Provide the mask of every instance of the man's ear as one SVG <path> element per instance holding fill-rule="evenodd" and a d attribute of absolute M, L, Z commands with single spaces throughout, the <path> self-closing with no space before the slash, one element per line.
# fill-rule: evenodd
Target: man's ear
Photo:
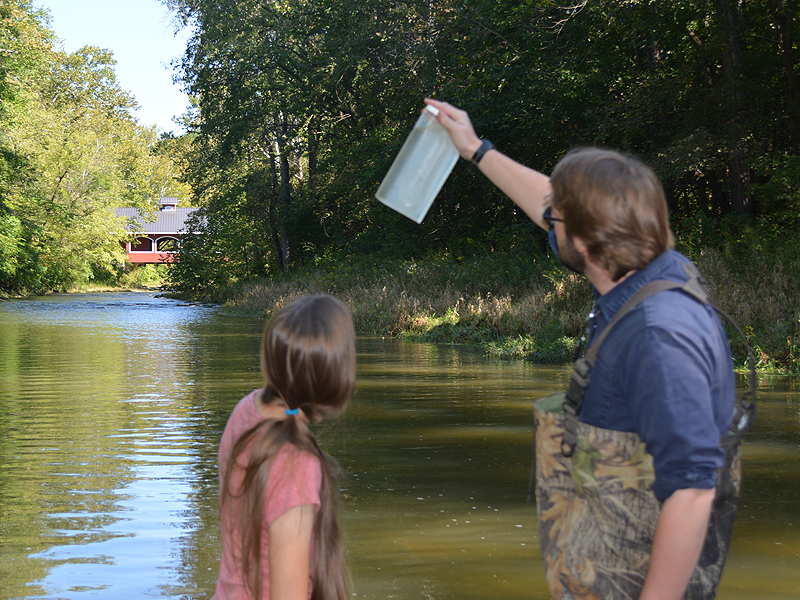
<path fill-rule="evenodd" d="M 572 241 L 575 248 L 579 253 L 585 257 L 589 256 L 588 255 L 588 246 L 580 237 L 576 236 L 572 236 Z"/>

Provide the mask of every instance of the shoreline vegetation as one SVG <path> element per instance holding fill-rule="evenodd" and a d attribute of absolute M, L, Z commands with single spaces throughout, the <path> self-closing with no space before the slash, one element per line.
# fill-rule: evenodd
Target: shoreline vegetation
<path fill-rule="evenodd" d="M 800 243 L 800 117 L 797 76 L 798 3 L 657 3 L 585 2 L 576 10 L 558 3 L 483 2 L 399 3 L 374 2 L 240 3 L 170 0 L 175 24 L 193 31 L 174 75 L 198 101 L 177 119 L 185 133 L 165 133 L 138 123 L 132 111 L 137 101 L 117 83 L 112 52 L 92 45 L 70 53 L 60 50 L 47 13 L 29 0 L 11 0 L 0 7 L 0 48 L 4 48 L 0 85 L 0 297 L 108 287 L 137 288 L 160 285 L 193 301 L 217 301 L 230 310 L 266 315 L 303 293 L 327 292 L 341 297 L 352 307 L 360 331 L 448 343 L 470 344 L 494 356 L 568 364 L 592 302 L 590 286 L 552 262 L 543 233 L 485 177 L 470 173 L 468 161 L 458 162 L 423 222 L 418 225 L 375 201 L 374 193 L 418 117 L 425 97 L 445 99 L 470 113 L 478 134 L 488 136 L 504 154 L 547 173 L 574 146 L 592 146 L 619 149 L 651 166 L 663 185 L 680 250 L 698 264 L 719 304 L 745 330 L 763 372 L 800 374 Z M 196 207 L 174 265 L 125 267 L 121 241 L 131 239 L 124 219 L 111 216 L 119 206 L 154 214 L 164 196 L 180 198 L 182 205 Z M 731 334 L 734 357 L 741 369 L 744 346 Z"/>
<path fill-rule="evenodd" d="M 469 345 L 489 355 L 503 359 L 525 359 L 541 364 L 569 364 L 585 327 L 585 319 L 593 303 L 591 287 L 583 277 L 564 270 L 549 256 L 496 252 L 464 257 L 443 253 L 419 259 L 387 260 L 365 256 L 332 259 L 273 278 L 228 284 L 206 295 L 204 299 L 221 304 L 225 311 L 267 317 L 301 295 L 324 293 L 336 295 L 351 308 L 358 332 L 430 342 Z M 730 245 L 721 250 L 706 249 L 692 254 L 688 248 L 677 248 L 695 262 L 707 280 L 717 305 L 738 323 L 753 348 L 758 370 L 763 373 L 800 374 L 800 261 L 748 245 L 747 252 Z M 738 335 L 726 324 L 737 371 L 746 369 L 746 351 Z"/>
<path fill-rule="evenodd" d="M 71 285 L 46 291 L 41 291 L 30 293 L 10 293 L 0 290 L 0 301 L 12 298 L 22 298 L 51 293 L 90 293 L 143 291 L 163 294 L 169 266 L 165 265 L 143 264 L 129 267 L 112 274 L 104 273 L 100 276 L 87 281 L 76 282 Z"/>
<path fill-rule="evenodd" d="M 187 293 L 171 287 L 169 265 L 141 265 L 128 269 L 115 280 L 100 281 L 63 290 L 68 293 L 142 291 L 187 300 L 212 303 L 231 313 L 267 318 L 300 296 L 325 293 L 337 296 L 351 308 L 358 333 L 436 343 L 464 345 L 501 360 L 528 360 L 537 364 L 566 365 L 572 361 L 594 300 L 588 280 L 563 268 L 549 254 L 524 253 L 518 247 L 494 252 L 477 250 L 469 257 L 442 251 L 419 258 L 393 259 L 367 255 L 328 258 L 274 277 L 241 281 Z M 700 269 L 719 308 L 733 318 L 748 338 L 760 374 L 800 375 L 800 256 L 787 238 L 756 242 L 753 236 L 742 236 L 738 243 L 728 243 L 719 249 L 692 250 L 691 245 L 679 243 L 676 249 L 689 257 Z M 739 373 L 747 371 L 747 352 L 734 328 L 724 323 L 733 350 L 734 366 Z"/>

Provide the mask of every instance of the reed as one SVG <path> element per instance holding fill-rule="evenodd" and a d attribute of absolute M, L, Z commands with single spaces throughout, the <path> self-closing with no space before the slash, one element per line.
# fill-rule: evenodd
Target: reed
<path fill-rule="evenodd" d="M 584 278 L 562 269 L 547 258 L 513 256 L 498 253 L 465 258 L 439 254 L 422 260 L 378 261 L 360 257 L 319 264 L 286 277 L 243 283 L 224 290 L 225 309 L 267 317 L 300 296 L 318 293 L 335 294 L 351 308 L 358 331 L 387 336 L 404 336 L 427 341 L 475 345 L 495 357 L 524 359 L 547 364 L 562 364 L 570 361 L 593 301 L 591 288 Z M 800 369 L 800 260 L 741 259 L 732 249 L 704 250 L 693 258 L 707 279 L 718 306 L 731 315 L 747 334 L 750 344 L 755 348 L 760 370 L 797 373 Z M 736 363 L 743 367 L 746 355 L 744 346 L 730 334 Z"/>
<path fill-rule="evenodd" d="M 717 306 L 731 316 L 743 330 L 755 352 L 758 368 L 763 371 L 791 373 L 800 373 L 800 259 L 785 253 L 780 255 L 760 253 L 749 253 L 745 256 L 738 256 L 733 248 L 725 247 L 717 250 L 705 250 L 694 259 L 698 267 L 705 276 Z M 736 334 L 730 332 L 735 357 L 743 367 L 745 358 L 745 351 Z"/>
<path fill-rule="evenodd" d="M 298 297 L 309 294 L 327 293 L 336 295 L 350 307 L 358 330 L 378 335 L 411 337 L 429 341 L 478 345 L 490 354 L 510 358 L 526 358 L 540 362 L 559 363 L 569 359 L 592 301 L 591 289 L 582 277 L 563 272 L 550 262 L 490 255 L 463 259 L 440 255 L 421 261 L 403 261 L 372 263 L 359 259 L 310 268 L 292 277 L 245 283 L 227 289 L 224 305 L 227 309 L 267 317 Z"/>

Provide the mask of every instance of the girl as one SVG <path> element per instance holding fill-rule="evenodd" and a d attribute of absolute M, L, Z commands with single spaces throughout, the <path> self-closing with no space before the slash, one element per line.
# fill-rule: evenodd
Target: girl
<path fill-rule="evenodd" d="M 335 513 L 335 482 L 325 458 L 307 424 L 345 412 L 353 393 L 355 377 L 355 333 L 350 311 L 338 300 L 327 295 L 302 298 L 280 311 L 266 326 L 262 343 L 261 366 L 267 385 L 247 395 L 235 407 L 226 426 L 219 448 L 220 500 L 223 551 L 215 599 L 346 600 L 344 560 Z"/>

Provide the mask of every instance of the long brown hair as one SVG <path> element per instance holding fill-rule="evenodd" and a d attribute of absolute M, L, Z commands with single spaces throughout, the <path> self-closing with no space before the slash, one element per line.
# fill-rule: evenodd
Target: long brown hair
<path fill-rule="evenodd" d="M 355 334 L 351 314 L 342 302 L 330 296 L 321 295 L 302 298 L 280 311 L 266 326 L 262 341 L 261 368 L 267 382 L 259 400 L 266 404 L 282 399 L 289 408 L 302 410 L 311 423 L 346 411 L 354 391 L 355 377 Z M 263 421 L 242 435 L 233 447 L 222 486 L 221 506 L 233 498 L 241 499 L 241 509 L 235 517 L 242 535 L 243 578 L 256 599 L 262 596 L 262 514 L 267 478 L 272 459 L 284 443 L 288 442 L 319 457 L 322 468 L 321 504 L 315 520 L 313 561 L 311 566 L 312 600 L 347 600 L 345 563 L 336 515 L 337 489 L 330 462 L 321 450 L 304 419 L 290 415 L 283 420 Z M 237 466 L 236 458 L 249 447 L 250 456 L 239 490 L 231 490 L 231 474 Z"/>

